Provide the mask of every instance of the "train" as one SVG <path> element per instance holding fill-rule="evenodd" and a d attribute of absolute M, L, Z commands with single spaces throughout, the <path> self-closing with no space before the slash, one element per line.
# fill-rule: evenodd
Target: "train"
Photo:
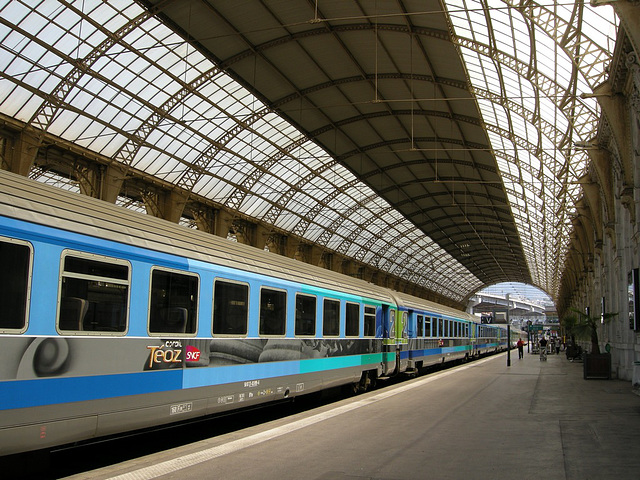
<path fill-rule="evenodd" d="M 472 358 L 513 347 L 517 331 L 508 339 L 506 325 L 483 324 L 470 314 L 357 279 L 55 187 L 0 170 L 0 355 L 0 456 L 51 448 L 173 423 L 339 387 L 363 393 L 380 379 L 413 374 L 430 365 Z"/>

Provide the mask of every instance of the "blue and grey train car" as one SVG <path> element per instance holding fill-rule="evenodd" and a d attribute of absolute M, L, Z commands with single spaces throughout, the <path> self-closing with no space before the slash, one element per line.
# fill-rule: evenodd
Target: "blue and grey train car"
<path fill-rule="evenodd" d="M 363 391 L 374 379 L 400 372 L 404 325 L 396 322 L 397 304 L 392 292 L 369 283 L 137 213 L 101 201 L 40 184 L 0 170 L 0 305 L 0 413 L 0 456 L 173 422 L 348 384 Z"/>
<path fill-rule="evenodd" d="M 506 348 L 506 342 L 505 338 L 506 332 L 506 325 L 490 324 L 476 324 L 476 349 L 478 355 L 482 355 L 499 352 L 504 348 Z"/>
<path fill-rule="evenodd" d="M 403 293 L 393 292 L 397 299 L 399 317 L 406 319 L 407 331 L 407 341 L 406 352 L 403 356 L 407 361 L 406 369 L 414 372 L 424 367 L 456 360 L 462 360 L 472 358 L 477 354 L 475 348 L 476 321 L 474 317 L 461 311 Z"/>
<path fill-rule="evenodd" d="M 477 324 L 477 345 L 479 354 L 487 354 L 505 351 L 508 349 L 514 348 L 519 338 L 527 339 L 520 329 L 513 327 L 508 329 L 506 324 Z"/>

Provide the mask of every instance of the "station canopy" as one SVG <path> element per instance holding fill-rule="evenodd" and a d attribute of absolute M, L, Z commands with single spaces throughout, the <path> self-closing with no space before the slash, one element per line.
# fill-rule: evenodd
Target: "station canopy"
<path fill-rule="evenodd" d="M 583 2 L 551 3 L 486 0 L 270 0 L 36 1 L 0 1 L 0 113 L 192 192 L 227 208 L 460 302 L 484 286 L 504 281 L 526 282 L 557 296 L 577 201 L 582 195 L 579 179 L 587 172 L 587 152 L 575 147 L 593 138 L 601 112 L 590 92 L 605 80 L 619 24 L 611 6 L 591 6 Z"/>

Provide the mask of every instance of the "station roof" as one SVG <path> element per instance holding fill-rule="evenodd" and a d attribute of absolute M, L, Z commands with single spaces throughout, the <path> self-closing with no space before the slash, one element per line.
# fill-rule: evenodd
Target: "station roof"
<path fill-rule="evenodd" d="M 263 0 L 41 1 L 0 1 L 0 112 L 256 219 L 460 302 L 484 286 L 505 281 L 528 282 L 557 297 L 577 201 L 582 195 L 579 179 L 587 172 L 587 154 L 578 147 L 595 135 L 600 112 L 596 100 L 588 95 L 605 80 L 619 24 L 611 7 L 571 3 L 513 2 L 509 0 L 455 0 L 433 1 Z"/>

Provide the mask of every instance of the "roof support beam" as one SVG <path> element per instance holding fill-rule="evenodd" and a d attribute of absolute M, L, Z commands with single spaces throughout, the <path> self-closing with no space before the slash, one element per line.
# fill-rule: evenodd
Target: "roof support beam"
<path fill-rule="evenodd" d="M 4 161 L 7 165 L 9 171 L 27 177 L 30 171 L 38 154 L 41 143 L 41 137 L 30 129 L 25 128 L 18 133 L 14 138 L 9 139 L 10 145 L 6 145 L 10 148 L 5 148 L 5 154 Z"/>

